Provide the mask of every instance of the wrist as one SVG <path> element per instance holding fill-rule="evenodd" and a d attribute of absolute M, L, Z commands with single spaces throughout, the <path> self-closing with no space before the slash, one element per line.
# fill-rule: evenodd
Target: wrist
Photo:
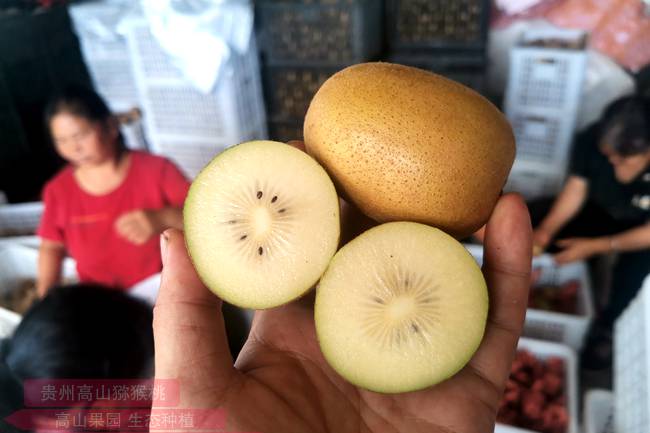
<path fill-rule="evenodd" d="M 154 232 L 157 233 L 161 233 L 165 229 L 162 216 L 161 215 L 162 211 L 158 210 L 145 210 L 145 212 Z"/>
<path fill-rule="evenodd" d="M 613 236 L 606 236 L 600 237 L 595 239 L 595 243 L 596 247 L 595 248 L 598 253 L 605 253 L 614 252 L 616 249 L 616 243 L 614 240 Z"/>

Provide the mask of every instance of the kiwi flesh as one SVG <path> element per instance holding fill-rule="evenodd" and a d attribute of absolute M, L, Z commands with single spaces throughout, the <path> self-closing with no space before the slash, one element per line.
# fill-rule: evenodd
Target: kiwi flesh
<path fill-rule="evenodd" d="M 475 261 L 462 245 L 441 230 L 414 222 L 392 222 L 375 227 L 351 241 L 336 254 L 322 278 L 316 291 L 315 320 L 318 339 L 325 358 L 336 371 L 353 384 L 375 392 L 394 393 L 412 391 L 428 387 L 448 378 L 463 368 L 477 349 L 483 336 L 487 319 L 488 299 L 486 283 Z"/>
<path fill-rule="evenodd" d="M 253 141 L 234 146 L 214 158 L 201 172 L 193 182 L 184 206 L 184 221 L 186 242 L 190 256 L 201 279 L 209 288 L 224 300 L 240 307 L 262 309 L 284 304 L 302 295 L 316 284 L 337 249 L 340 233 L 338 197 L 332 182 L 322 167 L 307 154 L 284 143 L 268 141 Z"/>

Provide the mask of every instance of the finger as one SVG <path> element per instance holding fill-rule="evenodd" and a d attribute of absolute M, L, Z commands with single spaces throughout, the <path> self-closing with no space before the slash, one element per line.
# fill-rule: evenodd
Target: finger
<path fill-rule="evenodd" d="M 517 343 L 522 330 L 527 305 L 531 274 L 532 234 L 530 219 L 526 205 L 518 195 L 509 194 L 502 197 L 495 208 L 486 228 L 483 270 L 489 292 L 490 306 L 484 338 L 475 355 L 470 362 L 470 367 L 482 377 L 492 383 L 496 389 L 502 390 L 508 377 Z"/>
<path fill-rule="evenodd" d="M 553 259 L 556 264 L 561 265 L 569 263 L 573 261 L 574 260 L 573 253 L 571 250 L 565 250 L 553 256 Z"/>
<path fill-rule="evenodd" d="M 215 403 L 219 403 L 236 374 L 227 341 L 223 317 L 221 310 L 222 302 L 204 286 L 197 275 L 187 253 L 183 235 L 179 230 L 171 229 L 163 233 L 162 237 L 168 241 L 161 240 L 163 263 L 162 282 L 154 310 L 155 378 L 178 379 L 181 393 L 181 407 L 189 407 L 199 404 L 201 408 L 210 398 Z"/>
<path fill-rule="evenodd" d="M 560 239 L 556 241 L 556 246 L 558 246 L 564 248 L 570 246 L 575 243 L 576 240 L 573 238 L 569 238 L 565 239 Z"/>

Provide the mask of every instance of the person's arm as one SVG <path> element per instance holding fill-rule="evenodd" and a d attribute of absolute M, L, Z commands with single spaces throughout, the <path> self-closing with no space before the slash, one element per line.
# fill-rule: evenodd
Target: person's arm
<path fill-rule="evenodd" d="M 61 267 L 65 254 L 65 248 L 63 244 L 58 242 L 43 239 L 39 248 L 37 287 L 37 292 L 39 297 L 44 297 L 49 289 L 60 282 L 61 274 Z"/>
<path fill-rule="evenodd" d="M 598 254 L 603 254 L 611 252 L 621 252 L 642 250 L 650 248 L 650 222 L 614 235 L 590 238 L 573 238 L 558 240 L 557 245 L 564 249 L 553 257 L 558 264 L 563 264 L 585 259 Z"/>
<path fill-rule="evenodd" d="M 535 229 L 533 235 L 534 245 L 544 250 L 550 241 L 564 225 L 576 215 L 584 203 L 587 197 L 588 187 L 588 183 L 584 178 L 577 176 L 570 176 L 567 181 L 563 189 L 554 203 L 549 213 Z"/>

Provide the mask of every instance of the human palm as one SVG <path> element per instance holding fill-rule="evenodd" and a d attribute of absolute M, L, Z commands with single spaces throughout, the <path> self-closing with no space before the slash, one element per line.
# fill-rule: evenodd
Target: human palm
<path fill-rule="evenodd" d="M 225 410 L 229 432 L 328 432 L 345 433 L 378 432 L 483 433 L 492 431 L 498 405 L 524 319 L 530 274 L 531 230 L 526 207 L 517 196 L 509 195 L 501 198 L 487 226 L 485 242 L 485 264 L 483 269 L 490 295 L 490 310 L 485 335 L 480 347 L 467 366 L 447 381 L 421 391 L 391 395 L 372 392 L 352 386 L 328 366 L 317 343 L 313 315 L 313 294 L 285 306 L 256 313 L 250 335 L 234 365 L 228 349 L 220 300 L 201 284 L 188 257 L 181 232 L 172 230 L 165 232 L 163 283 L 154 312 L 154 327 L 156 351 L 156 378 L 180 380 L 181 408 L 221 408 Z"/>

